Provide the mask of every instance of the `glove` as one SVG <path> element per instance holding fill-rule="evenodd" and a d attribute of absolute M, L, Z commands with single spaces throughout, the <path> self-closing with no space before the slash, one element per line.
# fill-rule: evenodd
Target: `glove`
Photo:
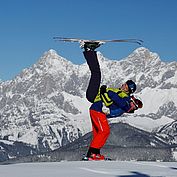
<path fill-rule="evenodd" d="M 102 94 L 106 93 L 106 90 L 107 86 L 106 85 L 102 85 L 100 88 L 100 93 Z"/>
<path fill-rule="evenodd" d="M 107 115 L 110 114 L 110 109 L 103 104 L 102 111 L 103 113 Z"/>
<path fill-rule="evenodd" d="M 143 106 L 143 102 L 139 99 L 135 98 L 133 94 L 131 97 L 131 98 L 134 102 L 136 104 L 137 108 L 142 108 Z"/>
<path fill-rule="evenodd" d="M 130 104 L 130 109 L 126 112 L 130 113 L 134 113 L 135 110 L 137 110 L 137 107 L 133 101 L 131 101 Z"/>

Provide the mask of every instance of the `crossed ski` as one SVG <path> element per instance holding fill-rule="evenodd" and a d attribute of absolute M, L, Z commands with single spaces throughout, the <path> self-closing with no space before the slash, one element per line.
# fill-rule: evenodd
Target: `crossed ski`
<path fill-rule="evenodd" d="M 108 42 L 125 42 L 132 43 L 136 43 L 140 45 L 142 45 L 143 41 L 144 40 L 136 39 L 121 39 L 105 40 L 89 40 L 85 39 L 73 38 L 57 37 L 53 37 L 54 40 L 56 41 L 71 42 L 80 42 L 78 43 L 87 42 L 97 42 L 101 44 L 104 44 Z"/>

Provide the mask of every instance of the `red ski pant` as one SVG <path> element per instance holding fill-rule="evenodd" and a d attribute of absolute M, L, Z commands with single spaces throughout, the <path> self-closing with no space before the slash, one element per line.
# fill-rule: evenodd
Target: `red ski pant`
<path fill-rule="evenodd" d="M 92 110 L 90 110 L 90 115 L 92 123 L 93 138 L 91 142 L 90 147 L 100 149 L 103 147 L 106 142 L 107 138 L 108 139 L 110 132 L 110 128 L 105 114 Z"/>

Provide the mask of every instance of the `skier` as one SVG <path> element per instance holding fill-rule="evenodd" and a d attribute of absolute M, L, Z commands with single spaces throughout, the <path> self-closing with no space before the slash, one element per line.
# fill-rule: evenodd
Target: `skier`
<path fill-rule="evenodd" d="M 91 72 L 91 76 L 88 87 L 86 93 L 86 97 L 88 101 L 92 103 L 90 110 L 90 115 L 92 124 L 92 128 L 93 138 L 90 144 L 87 154 L 82 160 L 104 160 L 105 156 L 100 154 L 100 150 L 106 142 L 110 133 L 110 129 L 107 118 L 116 117 L 121 115 L 126 112 L 133 113 L 137 109 L 142 107 L 142 103 L 140 100 L 131 98 L 130 94 L 134 93 L 136 89 L 136 84 L 131 80 L 129 80 L 120 87 L 122 88 L 116 89 L 112 88 L 108 88 L 104 85 L 100 87 L 101 77 L 101 73 L 99 63 L 97 57 L 97 52 L 94 50 L 100 46 L 99 42 L 84 42 L 82 48 L 85 48 L 83 53 L 88 65 Z M 102 110 L 105 105 L 109 110 L 109 111 Z"/>

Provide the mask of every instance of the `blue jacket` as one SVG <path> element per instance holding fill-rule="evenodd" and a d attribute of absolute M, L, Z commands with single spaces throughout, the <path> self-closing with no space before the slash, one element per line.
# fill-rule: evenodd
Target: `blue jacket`
<path fill-rule="evenodd" d="M 118 94 L 112 91 L 108 91 L 108 95 L 109 97 L 113 102 L 114 103 L 109 106 L 110 111 L 110 115 L 106 116 L 110 118 L 111 117 L 116 117 L 121 115 L 126 112 L 130 109 L 130 96 L 122 98 L 118 96 Z M 102 101 L 98 101 L 98 102 L 93 103 L 90 108 L 92 110 L 99 111 L 97 112 L 102 112 L 103 103 Z"/>

